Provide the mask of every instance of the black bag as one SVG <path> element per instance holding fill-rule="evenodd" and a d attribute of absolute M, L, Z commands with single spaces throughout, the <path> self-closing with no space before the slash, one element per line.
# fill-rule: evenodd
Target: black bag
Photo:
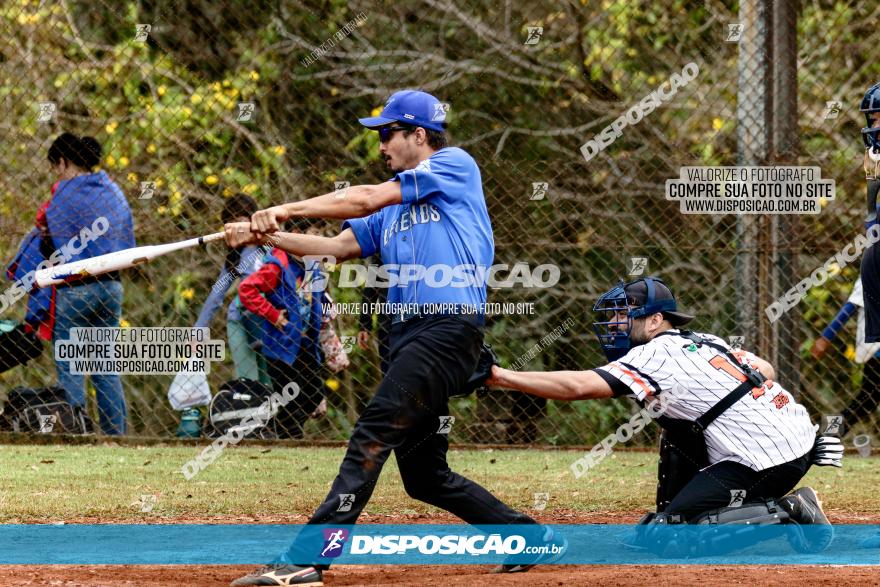
<path fill-rule="evenodd" d="M 272 395 L 272 390 L 260 382 L 241 378 L 225 382 L 213 397 L 209 407 L 209 436 L 218 437 L 231 432 L 236 436 L 264 439 L 277 439 L 275 418 L 278 408 L 269 401 Z"/>
<path fill-rule="evenodd" d="M 64 389 L 59 387 L 39 388 L 16 387 L 10 391 L 0 419 L 0 425 L 3 429 L 15 432 L 49 434 L 92 434 L 94 430 L 93 423 L 83 408 L 69 405 Z"/>
<path fill-rule="evenodd" d="M 24 324 L 13 325 L 7 321 L 3 321 L 0 325 L 0 374 L 16 366 L 24 364 L 42 354 L 43 347 L 42 342 L 35 334 L 26 332 Z"/>

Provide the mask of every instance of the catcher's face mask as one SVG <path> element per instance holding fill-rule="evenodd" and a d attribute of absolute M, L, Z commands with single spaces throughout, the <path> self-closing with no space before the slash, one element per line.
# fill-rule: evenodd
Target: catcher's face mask
<path fill-rule="evenodd" d="M 676 312 L 677 304 L 668 287 L 659 278 L 647 277 L 626 283 L 622 282 L 601 296 L 593 307 L 593 311 L 598 314 L 593 326 L 603 351 L 609 361 L 614 361 L 622 357 L 632 348 L 642 343 L 634 343 L 631 336 L 633 320 L 660 312 L 668 319 L 677 324 L 684 324 L 694 317 Z"/>

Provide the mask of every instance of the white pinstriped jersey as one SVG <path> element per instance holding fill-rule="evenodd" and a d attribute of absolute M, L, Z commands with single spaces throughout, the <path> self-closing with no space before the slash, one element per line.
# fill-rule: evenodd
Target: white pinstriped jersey
<path fill-rule="evenodd" d="M 616 395 L 626 395 L 642 400 L 667 394 L 667 417 L 696 420 L 740 384 L 743 376 L 725 355 L 707 345 L 697 346 L 673 329 L 643 345 L 633 348 L 622 358 L 595 370 L 610 384 Z M 807 412 L 778 382 L 767 381 L 764 385 L 741 398 L 706 428 L 705 433 L 710 464 L 725 461 L 737 462 L 759 471 L 797 459 L 812 449 L 816 434 Z M 698 333 L 701 337 L 729 349 L 725 341 L 712 335 Z M 741 362 L 748 362 L 756 356 L 748 352 L 736 351 Z"/>

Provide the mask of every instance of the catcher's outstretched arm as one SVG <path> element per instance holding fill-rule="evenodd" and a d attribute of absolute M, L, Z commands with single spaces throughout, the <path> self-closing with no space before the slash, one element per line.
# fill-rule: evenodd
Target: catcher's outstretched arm
<path fill-rule="evenodd" d="M 487 386 L 501 387 L 525 392 L 543 398 L 568 401 L 587 399 L 613 398 L 613 393 L 607 382 L 594 371 L 577 371 L 525 372 L 513 371 L 496 366 L 492 367 L 492 375 L 486 382 Z"/>

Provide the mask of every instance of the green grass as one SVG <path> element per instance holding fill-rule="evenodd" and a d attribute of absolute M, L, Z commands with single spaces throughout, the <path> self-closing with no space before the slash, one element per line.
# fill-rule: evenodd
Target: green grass
<path fill-rule="evenodd" d="M 179 469 L 202 448 L 157 446 L 150 447 L 5 445 L 0 450 L 0 523 L 71 520 L 94 517 L 109 521 L 143 520 L 145 516 L 161 518 L 190 517 L 223 519 L 232 516 L 272 517 L 311 513 L 326 494 L 337 471 L 344 448 L 292 448 L 236 447 L 225 451 L 212 465 L 188 482 Z M 656 454 L 618 451 L 581 479 L 575 479 L 568 468 L 579 452 L 530 450 L 453 450 L 448 457 L 453 469 L 480 483 L 515 508 L 531 510 L 536 491 L 551 495 L 545 512 L 618 512 L 650 509 L 655 496 Z M 880 510 L 880 497 L 875 490 L 880 484 L 880 459 L 847 456 L 845 470 L 813 468 L 804 483 L 820 490 L 827 509 L 852 512 L 871 512 Z M 389 460 L 366 512 L 374 514 L 430 513 L 438 510 L 409 498 L 403 490 L 393 457 Z M 149 515 L 140 513 L 140 495 L 157 495 L 157 502 Z"/>

